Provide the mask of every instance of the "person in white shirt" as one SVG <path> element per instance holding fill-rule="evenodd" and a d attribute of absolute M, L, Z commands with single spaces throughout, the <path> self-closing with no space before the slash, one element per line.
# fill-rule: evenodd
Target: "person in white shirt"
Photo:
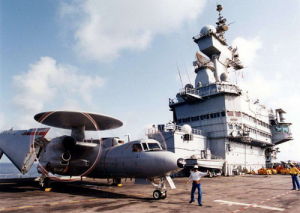
<path fill-rule="evenodd" d="M 190 203 L 194 202 L 194 194 L 197 188 L 198 192 L 198 205 L 201 206 L 202 206 L 202 193 L 200 180 L 201 178 L 202 177 L 207 175 L 207 173 L 205 173 L 198 171 L 198 167 L 196 164 L 191 171 L 191 173 L 189 177 L 189 181 L 188 182 L 192 181 L 191 198 L 192 199 L 188 202 Z"/>

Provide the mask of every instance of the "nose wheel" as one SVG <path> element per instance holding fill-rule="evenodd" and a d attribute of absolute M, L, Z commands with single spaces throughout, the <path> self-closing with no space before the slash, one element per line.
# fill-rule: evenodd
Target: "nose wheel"
<path fill-rule="evenodd" d="M 164 191 L 158 190 L 154 190 L 153 195 L 153 197 L 155 200 L 164 199 L 167 197 L 167 191 L 166 190 Z"/>

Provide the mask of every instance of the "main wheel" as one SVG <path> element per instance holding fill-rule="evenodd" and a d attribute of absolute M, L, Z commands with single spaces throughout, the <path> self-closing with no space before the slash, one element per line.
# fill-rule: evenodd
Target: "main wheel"
<path fill-rule="evenodd" d="M 153 198 L 156 200 L 160 199 L 162 196 L 162 194 L 160 190 L 155 190 L 153 193 Z"/>
<path fill-rule="evenodd" d="M 44 190 L 46 189 L 44 188 L 49 188 L 50 186 L 50 179 L 48 177 L 44 177 L 46 178 L 40 179 L 39 184 L 41 189 Z"/>

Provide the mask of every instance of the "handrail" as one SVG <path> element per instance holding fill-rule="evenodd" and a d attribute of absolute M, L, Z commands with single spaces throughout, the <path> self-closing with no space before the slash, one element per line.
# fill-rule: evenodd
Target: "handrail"
<path fill-rule="evenodd" d="M 197 89 L 193 88 L 185 88 L 180 90 L 179 93 L 180 95 L 189 94 L 198 95 L 196 96 L 204 97 L 214 95 L 216 94 L 225 92 L 239 94 L 241 91 L 238 87 L 237 85 L 227 84 L 214 84 L 212 85 L 204 86 L 202 87 Z M 169 99 L 169 103 L 170 105 L 175 104 L 181 102 L 177 99 L 178 100 L 173 99 Z"/>
<path fill-rule="evenodd" d="M 152 127 L 148 129 L 147 130 L 146 134 L 148 135 L 155 134 L 162 132 L 178 131 L 183 132 L 182 127 L 183 126 L 176 125 L 172 123 L 169 123 L 161 125 L 158 126 L 163 126 L 163 129 L 160 129 L 156 127 Z M 192 134 L 198 135 L 202 135 L 202 130 L 198 129 L 192 128 Z"/>

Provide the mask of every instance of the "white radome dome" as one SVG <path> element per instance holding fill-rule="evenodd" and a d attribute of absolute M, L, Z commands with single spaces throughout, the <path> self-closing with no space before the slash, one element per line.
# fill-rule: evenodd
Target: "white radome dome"
<path fill-rule="evenodd" d="M 190 125 L 186 124 L 184 124 L 181 129 L 185 134 L 191 134 L 192 133 L 192 129 Z"/>
<path fill-rule="evenodd" d="M 210 33 L 216 33 L 216 28 L 214 26 L 210 25 L 208 25 L 204 26 L 200 31 L 200 34 L 204 35 L 208 35 Z"/>

